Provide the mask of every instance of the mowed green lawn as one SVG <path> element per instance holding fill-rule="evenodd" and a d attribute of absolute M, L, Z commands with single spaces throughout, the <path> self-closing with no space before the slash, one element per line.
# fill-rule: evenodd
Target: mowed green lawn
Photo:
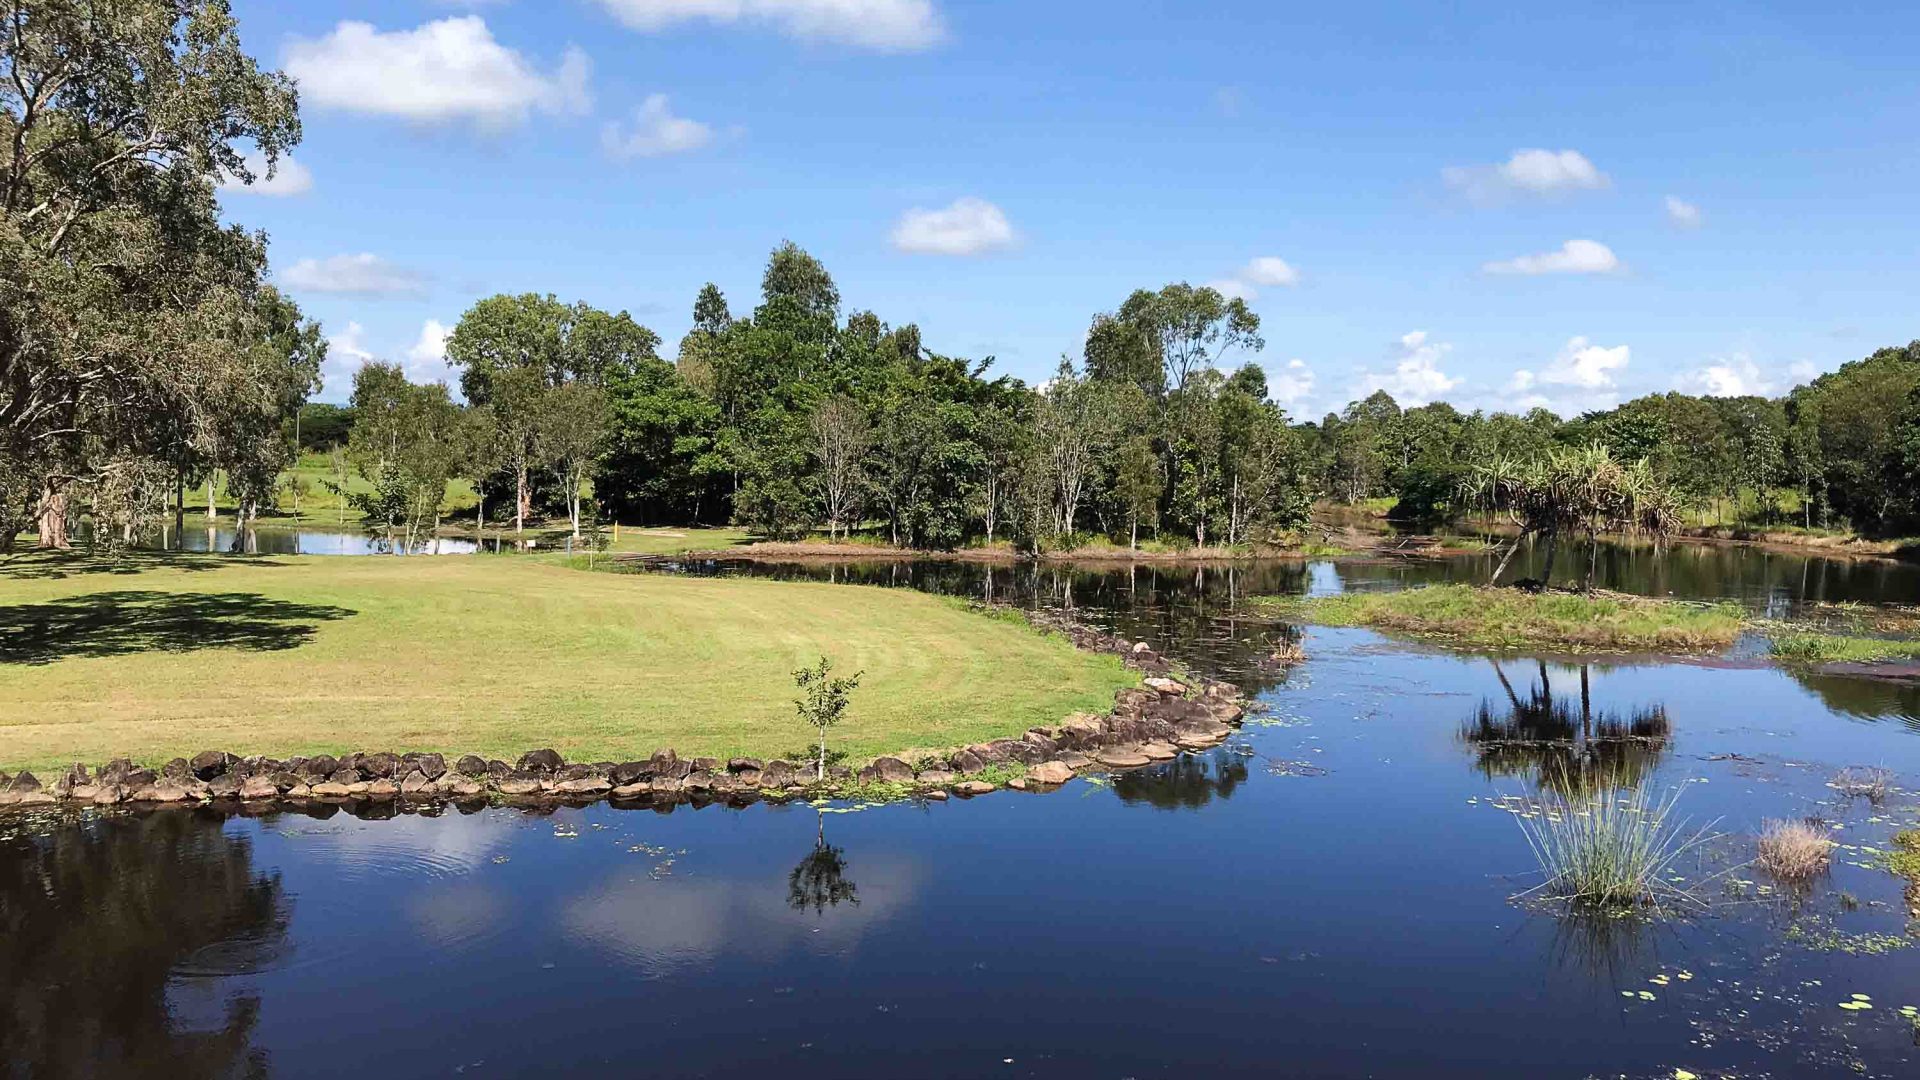
<path fill-rule="evenodd" d="M 840 673 L 867 672 L 846 719 L 830 741 L 853 758 L 958 745 L 1058 722 L 1073 711 L 1109 709 L 1114 691 L 1135 681 L 1114 658 L 1079 653 L 1062 640 L 910 591 L 817 584 L 592 573 L 514 556 L 379 557 L 152 556 L 110 573 L 101 564 L 28 555 L 0 561 L 0 768 L 47 767 L 124 755 L 155 763 L 208 748 L 279 756 L 359 750 L 470 752 L 510 759 L 529 749 L 552 746 L 573 760 L 628 759 L 670 746 L 684 754 L 776 756 L 806 746 L 812 730 L 794 715 L 791 670 L 829 654 Z"/>

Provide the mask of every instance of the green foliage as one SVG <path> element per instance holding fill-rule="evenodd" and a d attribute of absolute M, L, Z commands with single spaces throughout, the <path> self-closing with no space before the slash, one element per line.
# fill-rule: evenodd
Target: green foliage
<path fill-rule="evenodd" d="M 1920 642 L 1803 631 L 1790 631 L 1777 634 L 1770 639 L 1770 653 L 1783 661 L 1812 664 L 1842 662 L 1867 663 L 1920 657 Z"/>
<path fill-rule="evenodd" d="M 0 476 L 31 478 L 41 546 L 65 546 L 67 523 L 85 510 L 119 538 L 152 520 L 177 482 L 219 466 L 231 472 L 249 515 L 271 499 L 277 469 L 289 456 L 281 428 L 311 391 L 325 343 L 294 305 L 265 284 L 265 236 L 221 221 L 214 185 L 225 176 L 254 181 L 243 153 L 257 149 L 270 174 L 301 135 L 294 86 L 283 74 L 264 70 L 242 49 L 235 21 L 224 1 L 134 0 L 111 4 L 45 0 L 15 9 L 0 54 L 8 78 L 0 102 L 9 165 L 0 171 Z M 10 544 L 24 517 L 11 481 L 0 510 L 0 544 Z"/>
<path fill-rule="evenodd" d="M 818 776 L 823 777 L 828 763 L 826 738 L 828 730 L 840 722 L 849 704 L 852 691 L 857 688 L 865 672 L 859 672 L 850 677 L 832 677 L 832 661 L 823 654 L 817 665 L 795 670 L 792 674 L 800 695 L 794 702 L 801 719 L 817 730 L 819 741 L 819 755 L 816 760 Z"/>

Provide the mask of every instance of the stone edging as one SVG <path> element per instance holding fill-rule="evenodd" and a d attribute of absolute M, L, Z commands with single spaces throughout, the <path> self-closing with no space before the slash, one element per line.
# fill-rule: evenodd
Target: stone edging
<path fill-rule="evenodd" d="M 518 804 L 611 802 L 658 807 L 684 802 L 746 805 L 755 801 L 834 796 L 882 785 L 906 795 L 934 800 L 991 793 L 998 786 L 979 774 L 1024 766 L 1005 786 L 1023 790 L 1051 790 L 1083 771 L 1136 768 L 1217 745 L 1231 734 L 1245 714 L 1245 697 L 1233 684 L 1203 679 L 1190 684 L 1171 676 L 1171 664 L 1145 642 L 1131 643 L 1052 616 L 1028 614 L 1037 626 L 1069 635 L 1076 647 L 1121 655 L 1146 676 L 1140 686 L 1120 690 L 1109 715 L 1078 714 L 1055 728 L 1035 727 L 1021 736 L 976 744 L 922 760 L 918 769 L 898 756 L 881 756 L 856 772 L 842 766 L 829 769 L 825 782 L 815 781 L 804 766 L 780 760 L 683 758 L 670 748 L 632 762 L 568 763 L 551 748 L 529 752 L 513 764 L 466 754 L 449 765 L 442 753 L 360 753 L 279 759 L 207 751 L 151 769 L 118 758 L 94 772 L 76 762 L 49 786 L 26 770 L 12 777 L 0 771 L 0 809 L 84 805 L 148 808 L 210 804 L 252 808 L 403 801 Z"/>

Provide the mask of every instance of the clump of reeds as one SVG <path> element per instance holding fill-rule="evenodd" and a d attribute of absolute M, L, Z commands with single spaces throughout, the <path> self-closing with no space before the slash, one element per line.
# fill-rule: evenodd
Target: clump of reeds
<path fill-rule="evenodd" d="M 1849 798 L 1865 797 L 1876 804 L 1883 801 L 1891 787 L 1894 778 L 1891 770 L 1879 767 L 1847 767 L 1837 772 L 1829 782 L 1830 786 Z"/>
<path fill-rule="evenodd" d="M 1599 794 L 1581 796 L 1563 795 L 1547 800 L 1537 815 L 1517 819 L 1547 880 L 1531 892 L 1557 897 L 1582 906 L 1617 906 L 1650 905 L 1666 899 L 1693 900 L 1687 889 L 1676 881 L 1675 866 L 1683 857 L 1714 838 L 1711 823 L 1693 830 L 1673 813 L 1680 794 L 1677 789 L 1656 801 L 1645 786 L 1621 785 L 1626 793 L 1614 797 L 1605 790 L 1616 785 L 1601 785 Z"/>
<path fill-rule="evenodd" d="M 1757 843 L 1759 866 L 1780 880 L 1795 882 L 1806 881 L 1826 871 L 1829 867 L 1833 845 L 1826 829 L 1811 820 L 1770 820 L 1765 822 Z"/>

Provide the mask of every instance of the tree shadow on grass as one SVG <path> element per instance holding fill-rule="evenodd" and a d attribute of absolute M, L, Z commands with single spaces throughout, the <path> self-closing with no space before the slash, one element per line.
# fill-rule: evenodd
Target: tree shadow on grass
<path fill-rule="evenodd" d="M 116 656 L 154 651 L 180 652 L 207 649 L 274 651 L 296 648 L 314 635 L 319 622 L 337 620 L 358 614 L 349 608 L 295 603 L 247 593 L 179 593 L 125 590 L 62 598 L 34 604 L 0 606 L 0 664 L 45 665 L 67 658 Z"/>
<path fill-rule="evenodd" d="M 135 575 L 154 570 L 176 570 L 200 572 L 237 567 L 276 567 L 289 565 L 266 557 L 237 555 L 172 552 L 128 552 L 116 558 L 73 552 L 26 551 L 0 557 L 0 580 L 54 580 L 98 574 Z"/>

